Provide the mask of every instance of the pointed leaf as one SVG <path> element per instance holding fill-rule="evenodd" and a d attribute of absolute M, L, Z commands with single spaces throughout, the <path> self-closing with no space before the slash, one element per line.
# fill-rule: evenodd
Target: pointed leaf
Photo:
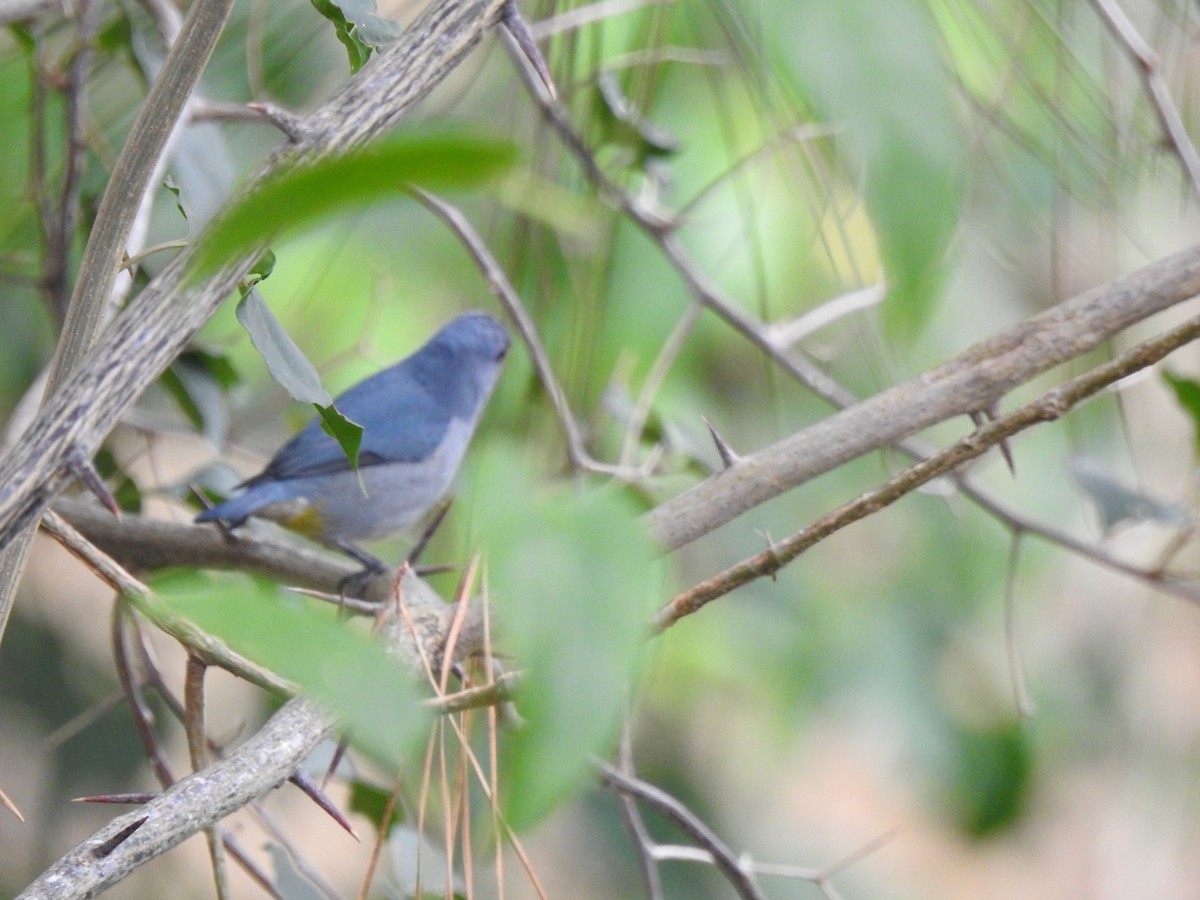
<path fill-rule="evenodd" d="M 254 192 L 235 203 L 203 236 L 188 276 L 198 281 L 230 260 L 260 248 L 279 234 L 313 224 L 326 214 L 355 205 L 364 205 L 408 190 L 414 183 L 434 190 L 479 185 L 509 167 L 515 155 L 511 144 L 464 136 L 406 134 L 352 153 L 326 158 L 311 164 L 283 170 L 266 179 Z"/>

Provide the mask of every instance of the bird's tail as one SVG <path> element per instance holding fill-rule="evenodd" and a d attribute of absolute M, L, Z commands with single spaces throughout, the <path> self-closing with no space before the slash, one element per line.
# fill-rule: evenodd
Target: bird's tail
<path fill-rule="evenodd" d="M 200 513 L 195 519 L 197 523 L 220 521 L 231 527 L 235 527 L 243 523 L 250 515 L 263 506 L 289 498 L 286 489 L 281 482 L 273 481 L 254 485 L 242 493 Z"/>

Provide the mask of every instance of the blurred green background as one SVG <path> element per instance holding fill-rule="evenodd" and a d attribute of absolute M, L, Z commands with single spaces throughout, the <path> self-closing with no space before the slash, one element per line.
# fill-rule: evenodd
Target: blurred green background
<path fill-rule="evenodd" d="M 1015 438 L 1016 476 L 992 453 L 972 469 L 973 481 L 1036 527 L 1023 536 L 941 482 L 826 540 L 772 579 L 753 583 L 684 620 L 623 665 L 641 674 L 630 705 L 637 772 L 686 802 L 739 854 L 817 872 L 871 848 L 832 879 L 840 896 L 881 898 L 1194 896 L 1197 879 L 1200 617 L 1194 608 L 1037 538 L 1037 524 L 1064 530 L 1119 559 L 1187 574 L 1197 565 L 1185 528 L 1146 516 L 1105 530 L 1070 464 L 1083 457 L 1144 496 L 1195 510 L 1195 427 L 1157 373 L 1144 373 L 1059 421 Z M 1141 73 L 1090 4 L 1032 0 L 682 0 L 636 8 L 548 36 L 541 45 L 577 129 L 611 178 L 648 208 L 681 211 L 676 234 L 700 272 L 755 318 L 783 324 L 887 277 L 888 296 L 804 337 L 801 351 L 862 396 L 906 378 L 1008 325 L 1197 240 L 1196 194 L 1164 140 Z M 492 36 L 419 107 L 404 129 L 445 128 L 515 143 L 520 162 L 501 182 L 451 196 L 479 230 L 528 307 L 596 458 L 618 459 L 627 415 L 692 301 L 658 246 L 597 195 L 537 112 L 499 40 Z M 0 895 L 11 895 L 111 812 L 67 803 L 71 796 L 153 788 L 119 691 L 108 647 L 109 594 L 59 549 L 40 539 L 0 654 L 0 786 L 27 814 L 24 825 L 0 811 Z M 276 268 L 259 290 L 334 393 L 406 354 L 460 310 L 499 308 L 456 237 L 411 198 L 397 196 L 349 209 L 274 246 Z M 666 369 L 633 461 L 663 453 L 655 473 L 629 488 L 569 471 L 560 428 L 523 347 L 514 349 L 474 447 L 526 470 L 530 496 L 622 494 L 623 521 L 701 479 L 717 462 L 702 416 L 745 454 L 814 422 L 831 411 L 709 311 L 702 313 Z M 62 177 L 64 97 L 55 82 L 73 48 L 74 24 L 51 15 L 0 34 L 0 411 L 8 416 L 52 353 L 57 325 L 38 283 L 45 264 L 41 212 Z M 181 487 L 219 461 L 248 476 L 312 412 L 276 387 L 227 303 L 196 342 L 231 361 L 240 384 L 208 398 L 203 436 L 156 387 L 115 431 L 108 447 L 149 513 L 186 521 Z M 658 564 L 600 581 L 547 565 L 562 581 L 539 585 L 549 621 L 571 621 L 572 603 L 618 604 L 638 616 L 887 478 L 907 461 L 883 452 L 846 465 L 755 510 Z M 314 108 L 350 76 L 345 50 L 311 5 L 287 0 L 239 3 L 202 86 L 207 102 L 267 101 L 301 112 Z M 550 897 L 640 897 L 635 855 L 613 798 L 576 770 L 571 790 L 521 838 Z M 136 4 L 103 4 L 89 91 L 82 207 L 88 222 L 161 50 L 147 14 Z M 145 244 L 192 236 L 278 138 L 264 123 L 217 119 L 190 127 L 169 170 L 189 217 L 160 189 Z M 1159 56 L 1164 83 L 1194 134 L 1200 10 L 1181 0 L 1126 0 L 1125 11 Z M 454 513 L 432 552 L 449 563 L 492 549 L 499 593 L 543 572 L 505 566 L 521 547 L 480 548 L 508 474 L 468 465 Z M 294 792 L 270 800 L 308 858 L 344 896 L 355 890 L 365 854 Z M 197 838 L 112 891 L 117 897 L 211 896 L 203 845 Z M 263 717 L 261 697 L 217 675 L 209 702 L 212 731 L 231 741 Z M 668 897 L 729 897 L 729 886 L 709 867 L 676 861 L 663 865 Z M 1176 309 L 1013 394 L 1010 406 L 1183 317 Z M 603 514 L 563 528 L 574 545 L 629 558 Z M 544 641 L 586 669 L 598 633 L 558 626 Z M 761 877 L 769 897 L 820 897 L 821 888 L 800 878 Z M 163 716 L 164 745 L 181 774 L 187 768 L 183 734 Z M 1009 650 L 1016 648 L 1033 715 L 1020 716 Z M 477 895 L 494 895 L 489 851 L 479 840 Z M 1200 378 L 1200 356 L 1188 347 L 1168 363 L 1171 372 Z M 505 896 L 534 896 L 510 858 Z M 572 8 L 531 2 L 522 11 L 534 23 Z M 971 427 L 955 420 L 923 436 L 944 444 Z M 178 649 L 159 639 L 164 671 L 181 678 Z M 660 841 L 685 842 L 665 821 L 648 817 Z M 401 3 L 381 13 L 407 23 L 421 6 Z M 616 733 L 607 720 L 594 740 L 601 755 Z M 268 842 L 243 822 L 248 847 Z M 620 708 L 620 680 L 605 695 Z"/>

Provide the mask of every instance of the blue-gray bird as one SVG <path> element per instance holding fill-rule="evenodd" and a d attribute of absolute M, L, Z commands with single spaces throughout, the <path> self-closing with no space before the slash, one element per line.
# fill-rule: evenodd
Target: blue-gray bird
<path fill-rule="evenodd" d="M 233 528 L 252 515 L 272 519 L 315 540 L 342 547 L 362 559 L 352 543 L 398 534 L 423 518 L 445 494 L 457 472 L 485 404 L 494 387 L 511 339 L 501 324 L 484 313 L 469 313 L 450 321 L 413 355 L 349 388 L 334 401 L 338 411 L 364 428 L 357 472 L 353 471 L 339 444 L 322 430 L 319 418 L 312 421 L 281 448 L 261 473 L 240 484 L 244 492 L 198 515 L 196 522 L 221 521 Z"/>

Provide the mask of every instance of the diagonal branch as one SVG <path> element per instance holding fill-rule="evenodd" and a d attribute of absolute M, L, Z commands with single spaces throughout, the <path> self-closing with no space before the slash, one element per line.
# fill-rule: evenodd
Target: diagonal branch
<path fill-rule="evenodd" d="M 51 396 L 20 442 L 0 463 L 0 550 L 33 525 L 71 479 L 71 460 L 90 458 L 121 415 L 182 349 L 231 292 L 258 254 L 232 261 L 202 283 L 183 291 L 182 276 L 203 241 L 196 241 L 165 268 L 110 327 L 104 339 Z M 396 43 L 357 74 L 340 94 L 300 123 L 296 144 L 278 149 L 249 181 L 246 191 L 285 164 L 308 161 L 365 144 L 397 123 L 467 55 L 495 20 L 502 0 L 450 0 L 429 6 Z M 0 633 L 7 618 L 10 599 L 0 595 Z"/>
<path fill-rule="evenodd" d="M 1116 381 L 1158 362 L 1169 353 L 1200 336 L 1200 317 L 1195 317 L 1157 337 L 1135 346 L 1115 359 L 1061 385 L 1036 400 L 985 425 L 941 453 L 919 461 L 878 488 L 869 491 L 756 556 L 734 566 L 679 595 L 657 612 L 652 625 L 659 632 L 720 596 L 752 580 L 771 575 L 830 534 L 885 507 L 933 479 L 947 473 L 1021 431 L 1036 424 L 1060 418 L 1074 406 Z M 1200 592 L 1183 584 L 1174 589 L 1170 582 L 1160 579 L 1163 589 L 1200 603 Z"/>
<path fill-rule="evenodd" d="M 759 504 L 844 463 L 901 440 L 941 421 L 993 407 L 1007 392 L 1055 366 L 1089 352 L 1130 325 L 1200 294 L 1200 248 L 1200 244 L 1147 266 L 1123 278 L 1081 294 L 977 344 L 935 368 L 840 411 L 742 460 L 647 513 L 646 522 L 655 538 L 669 548 L 675 549 L 713 530 Z"/>
<path fill-rule="evenodd" d="M 213 824 L 284 782 L 332 728 L 330 717 L 305 700 L 295 699 L 284 705 L 261 729 L 226 758 L 164 790 L 145 805 L 114 819 L 62 857 L 19 895 L 20 900 L 61 900 L 65 897 L 90 897 L 120 881 L 147 861 L 163 853 L 206 826 Z"/>

